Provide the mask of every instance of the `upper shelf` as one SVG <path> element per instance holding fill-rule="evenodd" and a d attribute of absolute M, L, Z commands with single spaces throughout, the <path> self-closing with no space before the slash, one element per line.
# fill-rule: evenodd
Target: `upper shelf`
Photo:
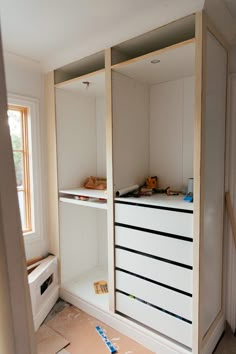
<path fill-rule="evenodd" d="M 92 73 L 105 68 L 105 58 L 104 51 L 103 51 L 96 53 L 89 56 L 76 61 L 57 69 L 54 72 L 54 83 L 57 84 L 73 79 L 79 77 Z"/>
<path fill-rule="evenodd" d="M 190 39 L 195 37 L 195 15 L 190 15 L 153 30 L 141 35 L 114 46 L 112 49 L 112 65 L 114 65 L 146 54 Z"/>
<path fill-rule="evenodd" d="M 97 190 L 82 188 L 79 188 L 75 189 L 68 189 L 64 190 L 64 189 L 59 191 L 60 195 L 60 201 L 69 203 L 74 204 L 90 207 L 102 209 L 107 209 L 107 191 L 105 190 Z M 82 198 L 84 197 L 89 199 L 87 200 L 77 199 L 81 197 Z"/>

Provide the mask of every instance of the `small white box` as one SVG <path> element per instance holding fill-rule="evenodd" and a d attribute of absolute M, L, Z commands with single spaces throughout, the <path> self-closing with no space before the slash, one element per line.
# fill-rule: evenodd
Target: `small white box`
<path fill-rule="evenodd" d="M 28 276 L 28 280 L 30 292 L 32 306 L 32 310 L 35 330 L 37 330 L 49 312 L 56 302 L 59 297 L 58 271 L 57 268 L 57 258 L 50 255 L 41 262 Z"/>

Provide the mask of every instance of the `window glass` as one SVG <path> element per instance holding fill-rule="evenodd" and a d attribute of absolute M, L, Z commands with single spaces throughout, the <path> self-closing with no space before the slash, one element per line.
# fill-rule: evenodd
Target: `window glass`
<path fill-rule="evenodd" d="M 13 156 L 15 168 L 16 178 L 16 184 L 18 195 L 19 206 L 21 219 L 22 228 L 23 232 L 30 232 L 32 229 L 31 213 L 32 205 L 32 200 L 30 190 L 31 181 L 30 180 L 30 164 L 28 147 L 30 144 L 28 133 L 29 115 L 29 111 L 27 107 L 17 106 L 10 105 L 8 112 L 8 121 L 9 125 L 12 144 Z"/>

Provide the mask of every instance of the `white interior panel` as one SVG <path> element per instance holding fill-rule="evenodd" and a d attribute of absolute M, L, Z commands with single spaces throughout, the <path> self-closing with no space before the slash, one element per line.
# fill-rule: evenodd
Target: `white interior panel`
<path fill-rule="evenodd" d="M 187 186 L 188 179 L 193 177 L 193 170 L 194 136 L 194 128 L 195 106 L 195 77 L 191 76 L 183 80 L 184 85 L 183 90 L 183 186 Z"/>
<path fill-rule="evenodd" d="M 96 100 L 96 132 L 97 154 L 97 176 L 100 177 L 106 177 L 106 125 L 105 104 L 105 98 L 103 97 L 97 97 Z"/>
<path fill-rule="evenodd" d="M 159 187 L 162 188 L 169 186 L 173 189 L 182 187 L 182 145 L 183 135 L 182 128 L 183 106 L 183 80 L 176 80 L 152 86 L 150 94 L 150 169 L 151 175 L 157 175 L 159 179 Z"/>
<path fill-rule="evenodd" d="M 96 148 L 97 144 L 96 139 L 96 131 L 95 98 L 91 97 L 86 97 L 80 96 L 75 93 L 68 92 L 61 89 L 56 89 L 57 132 L 58 160 L 58 169 L 59 189 L 77 187 L 81 186 L 86 178 L 91 175 L 96 175 L 96 170 L 97 166 L 96 161 Z"/>
<path fill-rule="evenodd" d="M 223 223 L 224 201 L 224 164 L 225 130 L 226 88 L 227 56 L 226 51 L 211 33 L 207 33 L 206 80 L 206 95 L 205 118 L 205 157 L 204 180 L 204 227 L 203 231 L 204 257 L 204 262 L 202 266 L 204 270 L 203 277 L 204 275 L 203 291 L 202 295 L 204 300 L 203 317 L 203 327 L 205 333 L 221 309 L 222 303 L 222 271 Z"/>
<path fill-rule="evenodd" d="M 98 241 L 97 218 L 97 209 L 81 207 L 81 206 L 60 202 L 60 237 L 61 259 L 61 273 L 62 283 L 71 279 L 78 275 L 83 273 L 94 267 L 98 264 Z"/>
<path fill-rule="evenodd" d="M 193 173 L 193 133 L 194 111 L 194 79 L 192 77 L 173 81 L 169 81 L 161 84 L 151 86 L 150 93 L 150 174 L 159 176 L 159 187 L 162 188 L 169 186 L 173 189 L 182 190 L 187 184 L 187 178 L 191 177 Z"/>
<path fill-rule="evenodd" d="M 108 269 L 108 250 L 107 221 L 107 214 L 105 210 L 98 210 L 97 213 L 97 243 L 98 261 L 98 265 L 105 269 Z"/>
<path fill-rule="evenodd" d="M 142 184 L 145 180 L 148 174 L 149 157 L 148 156 L 149 137 L 148 108 L 148 90 L 147 86 L 125 76 L 119 73 L 113 72 L 112 77 L 113 113 L 113 163 L 115 191 L 133 184 Z"/>

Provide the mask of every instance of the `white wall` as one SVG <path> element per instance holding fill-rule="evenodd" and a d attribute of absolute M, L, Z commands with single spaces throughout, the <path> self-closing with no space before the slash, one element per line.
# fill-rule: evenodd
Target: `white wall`
<path fill-rule="evenodd" d="M 195 81 L 193 76 L 185 78 L 166 82 L 151 86 L 150 91 L 150 174 L 159 176 L 159 188 L 165 188 L 169 186 L 173 189 L 178 190 L 185 190 L 188 182 L 188 178 L 193 178 L 193 143 L 194 121 L 194 87 Z"/>
<path fill-rule="evenodd" d="M 113 156 L 114 190 L 118 190 L 134 184 L 142 185 L 148 175 L 149 167 L 149 144 L 148 95 L 148 86 L 117 72 L 112 72 L 113 118 Z"/>
<path fill-rule="evenodd" d="M 39 116 L 40 120 L 39 125 L 40 133 L 39 131 L 40 147 L 40 156 L 41 176 L 40 174 L 42 189 L 42 208 L 43 212 L 40 238 L 35 240 L 25 240 L 25 244 L 26 258 L 29 259 L 46 254 L 48 249 L 47 224 L 47 218 L 46 220 L 47 210 L 46 191 L 44 187 L 46 184 L 46 170 L 47 166 L 46 155 L 46 136 L 44 108 L 43 83 L 43 76 L 40 65 L 36 62 L 6 52 L 4 56 L 6 77 L 7 91 L 8 93 L 38 99 L 39 101 Z"/>

